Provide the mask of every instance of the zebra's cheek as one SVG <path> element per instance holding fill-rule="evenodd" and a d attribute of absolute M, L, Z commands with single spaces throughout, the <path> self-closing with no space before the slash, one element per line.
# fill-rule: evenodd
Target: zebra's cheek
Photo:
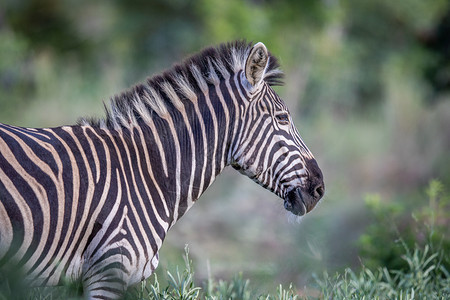
<path fill-rule="evenodd" d="M 262 166 L 246 165 L 241 169 L 244 171 L 244 174 L 253 180 L 259 183 L 259 178 L 263 170 Z"/>

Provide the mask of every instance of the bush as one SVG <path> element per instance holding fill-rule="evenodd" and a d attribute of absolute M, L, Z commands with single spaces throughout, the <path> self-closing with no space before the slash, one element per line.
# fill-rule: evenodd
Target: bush
<path fill-rule="evenodd" d="M 408 247 L 404 241 L 400 240 L 403 251 L 399 258 L 405 262 L 406 268 L 396 269 L 390 269 L 386 267 L 380 267 L 375 270 L 365 267 L 358 273 L 349 268 L 342 273 L 337 273 L 332 277 L 326 272 L 321 276 L 314 275 L 315 283 L 305 291 L 299 291 L 293 288 L 292 284 L 286 289 L 280 284 L 275 294 L 258 294 L 251 289 L 249 280 L 243 278 L 242 273 L 236 276 L 230 281 L 216 281 L 211 278 L 205 283 L 205 288 L 203 289 L 194 283 L 194 274 L 187 247 L 185 251 L 185 270 L 181 272 L 177 268 L 174 276 L 170 271 L 167 271 L 168 286 L 162 287 L 157 277 L 141 284 L 140 288 L 129 291 L 126 299 L 160 299 L 169 300 L 182 299 L 191 300 L 195 299 L 218 300 L 243 300 L 258 299 L 262 300 L 329 299 L 337 300 L 342 299 L 448 299 L 450 295 L 450 271 L 446 266 L 449 258 L 447 253 L 441 250 L 435 252 L 428 244 L 422 249 L 417 246 L 412 250 Z"/>
<path fill-rule="evenodd" d="M 432 180 L 425 192 L 425 196 L 421 196 L 416 199 L 413 195 L 408 199 L 395 199 L 384 203 L 379 195 L 370 195 L 366 197 L 366 203 L 373 221 L 359 240 L 360 255 L 364 265 L 370 268 L 386 267 L 390 269 L 406 269 L 410 267 L 402 257 L 405 245 L 410 249 L 418 247 L 423 249 L 427 245 L 431 250 L 440 249 L 445 253 L 450 253 L 450 238 L 448 229 L 450 225 L 450 195 L 445 189 L 442 183 L 437 180 Z M 446 268 L 450 269 L 450 265 L 446 261 Z"/>
<path fill-rule="evenodd" d="M 305 299 L 333 299 L 337 300 L 342 299 L 448 299 L 450 296 L 450 274 L 443 261 L 447 259 L 442 251 L 436 252 L 432 252 L 430 247 L 426 245 L 423 250 L 416 248 L 412 251 L 403 243 L 404 253 L 401 257 L 405 262 L 408 267 L 405 270 L 401 269 L 389 269 L 385 267 L 380 267 L 374 271 L 364 266 L 361 272 L 357 273 L 347 268 L 342 275 L 338 273 L 331 277 L 326 273 L 321 277 L 316 277 L 316 281 L 318 285 L 321 297 Z"/>

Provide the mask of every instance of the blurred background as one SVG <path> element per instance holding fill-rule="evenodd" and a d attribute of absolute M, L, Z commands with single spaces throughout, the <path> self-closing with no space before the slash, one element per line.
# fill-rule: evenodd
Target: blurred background
<path fill-rule="evenodd" d="M 264 43 L 279 59 L 286 76 L 285 86 L 275 88 L 288 105 L 304 140 L 316 157 L 324 173 L 326 194 L 318 207 L 298 223 L 285 212 L 281 200 L 233 170 L 226 170 L 195 206 L 170 232 L 161 252 L 160 270 L 182 264 L 183 247 L 188 243 L 198 281 L 209 277 L 228 278 L 239 271 L 262 291 L 275 288 L 278 283 L 294 283 L 299 289 L 308 284 L 313 273 L 332 272 L 348 267 L 402 266 L 400 238 L 409 245 L 433 243 L 449 254 L 450 152 L 450 3 L 446 0 L 423 1 L 353 0 L 198 0 L 107 1 L 69 0 L 3 0 L 0 5 L 0 122 L 29 127 L 48 127 L 74 123 L 81 116 L 103 116 L 103 102 L 124 89 L 164 69 L 207 46 L 238 39 Z"/>

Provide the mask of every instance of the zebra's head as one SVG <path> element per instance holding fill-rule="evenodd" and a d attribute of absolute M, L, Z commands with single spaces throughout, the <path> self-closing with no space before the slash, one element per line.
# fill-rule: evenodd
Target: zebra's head
<path fill-rule="evenodd" d="M 241 129 L 234 145 L 232 153 L 232 166 L 259 184 L 273 192 L 284 200 L 284 208 L 296 215 L 301 216 L 312 210 L 324 194 L 324 186 L 322 173 L 315 159 L 302 140 L 283 101 L 270 86 L 267 81 L 275 70 L 269 66 L 272 58 L 263 43 L 258 43 L 250 50 L 245 63 L 245 67 L 238 77 L 241 85 L 245 93 L 240 117 Z"/>

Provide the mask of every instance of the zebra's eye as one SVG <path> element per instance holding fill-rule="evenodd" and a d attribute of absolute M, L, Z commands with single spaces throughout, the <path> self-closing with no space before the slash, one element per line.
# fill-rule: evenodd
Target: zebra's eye
<path fill-rule="evenodd" d="M 288 114 L 283 113 L 281 114 L 277 114 L 275 117 L 278 123 L 282 125 L 285 125 L 289 124 L 289 118 Z"/>

